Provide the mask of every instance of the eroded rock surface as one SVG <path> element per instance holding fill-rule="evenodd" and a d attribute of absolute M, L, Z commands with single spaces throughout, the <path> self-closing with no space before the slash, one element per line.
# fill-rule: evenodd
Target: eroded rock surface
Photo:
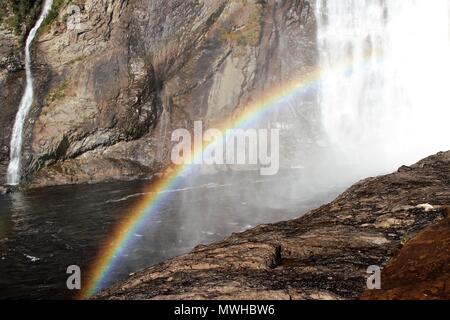
<path fill-rule="evenodd" d="M 99 294 L 96 299 L 357 299 L 366 288 L 367 268 L 372 265 L 384 266 L 402 247 L 406 241 L 428 226 L 443 220 L 447 213 L 447 207 L 450 203 L 450 151 L 429 157 L 410 167 L 403 167 L 393 174 L 364 180 L 351 187 L 334 201 L 295 220 L 260 226 L 240 234 L 235 234 L 221 242 L 207 246 L 199 246 L 190 253 L 149 268 Z"/>

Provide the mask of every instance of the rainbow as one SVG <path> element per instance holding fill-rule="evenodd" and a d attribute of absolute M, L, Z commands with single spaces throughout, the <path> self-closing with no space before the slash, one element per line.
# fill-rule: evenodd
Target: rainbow
<path fill-rule="evenodd" d="M 194 166 L 190 164 L 170 167 L 160 179 L 149 186 L 145 196 L 132 208 L 131 213 L 121 221 L 108 239 L 98 257 L 89 270 L 87 285 L 81 292 L 81 299 L 87 299 L 98 292 L 105 286 L 109 276 L 114 269 L 120 256 L 126 252 L 132 246 L 135 235 L 153 213 L 157 212 L 170 196 L 170 190 L 174 189 L 184 176 L 190 173 Z M 317 70 L 309 72 L 267 92 L 259 99 L 242 108 L 242 112 L 235 115 L 216 128 L 224 132 L 228 129 L 239 128 L 246 128 L 264 116 L 287 105 L 290 100 L 303 94 L 320 83 L 323 78 L 331 72 L 345 72 L 354 67 L 353 63 L 346 63 L 329 70 Z M 193 159 L 198 159 L 209 152 L 218 141 L 213 141 L 212 143 L 205 145 L 202 150 L 194 150 Z"/>

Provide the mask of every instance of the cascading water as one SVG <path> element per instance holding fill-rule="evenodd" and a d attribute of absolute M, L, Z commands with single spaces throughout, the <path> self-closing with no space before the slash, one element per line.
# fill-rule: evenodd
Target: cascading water
<path fill-rule="evenodd" d="M 21 154 L 23 142 L 23 133 L 24 123 L 33 102 L 34 91 L 33 86 L 33 79 L 31 69 L 31 57 L 30 48 L 38 30 L 51 9 L 53 0 L 45 0 L 41 15 L 27 37 L 25 49 L 26 88 L 22 97 L 15 121 L 11 138 L 10 151 L 10 161 L 7 173 L 7 183 L 10 185 L 16 185 L 20 183 L 21 175 Z"/>
<path fill-rule="evenodd" d="M 316 0 L 316 11 L 318 34 L 318 46 L 322 71 L 325 76 L 319 92 L 322 122 L 329 148 L 333 150 L 334 159 L 340 159 L 346 165 L 364 166 L 363 175 L 393 170 L 398 165 L 412 163 L 429 154 L 450 149 L 450 91 L 448 87 L 450 80 L 450 0 L 384 0 Z"/>

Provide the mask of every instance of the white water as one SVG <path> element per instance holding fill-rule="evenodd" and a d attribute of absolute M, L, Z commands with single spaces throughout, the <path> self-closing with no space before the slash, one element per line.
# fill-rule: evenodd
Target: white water
<path fill-rule="evenodd" d="M 327 76 L 320 89 L 321 117 L 329 148 L 333 150 L 333 161 L 340 159 L 345 165 L 364 166 L 364 175 L 390 171 L 402 164 L 410 164 L 430 154 L 450 149 L 450 0 L 317 0 L 316 8 L 320 62 Z"/>
<path fill-rule="evenodd" d="M 32 104 L 34 95 L 33 80 L 31 69 L 31 59 L 30 48 L 38 30 L 52 7 L 53 0 L 45 0 L 41 15 L 27 37 L 25 49 L 26 88 L 21 100 L 19 108 L 16 117 L 11 138 L 10 151 L 10 161 L 7 173 L 7 183 L 10 185 L 16 185 L 20 183 L 21 175 L 21 154 L 23 142 L 23 130 L 25 121 Z"/>

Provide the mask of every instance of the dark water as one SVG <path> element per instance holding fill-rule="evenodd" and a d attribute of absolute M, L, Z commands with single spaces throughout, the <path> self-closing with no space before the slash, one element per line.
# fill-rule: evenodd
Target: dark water
<path fill-rule="evenodd" d="M 130 207 L 144 195 L 146 182 L 53 187 L 0 196 L 0 298 L 69 299 L 75 295 L 66 288 L 66 270 L 69 265 L 79 265 L 83 273 L 97 256 L 100 245 L 123 217 L 130 213 Z M 318 184 L 289 173 L 272 178 L 263 178 L 252 173 L 235 173 L 201 177 L 187 182 L 181 188 L 171 191 L 166 204 L 148 220 L 138 233 L 132 247 L 120 259 L 120 263 L 110 279 L 110 283 L 126 278 L 131 273 L 174 256 L 187 252 L 200 243 L 205 244 L 222 239 L 233 232 L 241 231 L 260 224 L 298 217 L 308 210 L 332 199 L 342 188 Z"/>

